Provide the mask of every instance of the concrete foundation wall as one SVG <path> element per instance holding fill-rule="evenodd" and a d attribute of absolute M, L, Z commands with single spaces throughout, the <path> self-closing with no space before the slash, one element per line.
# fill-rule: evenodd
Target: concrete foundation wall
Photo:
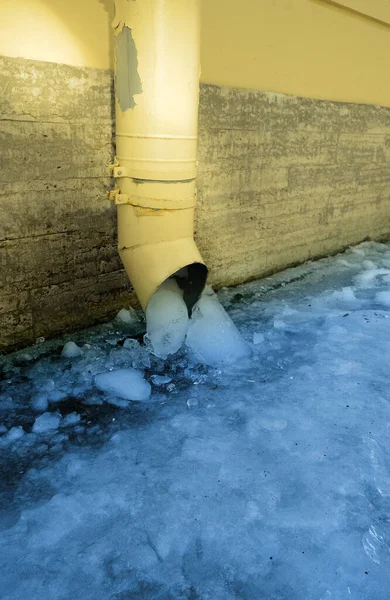
<path fill-rule="evenodd" d="M 201 87 L 199 126 L 199 200 L 196 225 L 198 245 L 211 270 L 211 282 L 216 285 L 231 285 L 281 269 L 288 265 L 336 251 L 369 236 L 374 240 L 390 236 L 390 109 L 368 105 L 343 104 L 205 85 Z M 2 184 L 0 188 L 0 350 L 35 342 L 37 338 L 92 324 L 135 300 L 117 255 L 115 208 L 106 201 L 106 191 L 112 183 L 105 175 L 105 167 L 113 158 L 112 72 L 3 57 L 0 61 L 0 166 Z"/>
<path fill-rule="evenodd" d="M 105 166 L 112 161 L 114 127 L 112 98 L 113 84 L 111 72 L 16 59 L 2 58 L 0 62 L 0 154 L 1 185 L 0 190 L 0 347 L 31 343 L 41 336 L 49 336 L 65 330 L 90 324 L 128 303 L 129 285 L 116 251 L 116 210 L 107 200 L 106 191 L 113 183 L 105 175 Z"/>
<path fill-rule="evenodd" d="M 217 286 L 230 285 L 282 269 L 286 266 L 329 254 L 369 237 L 377 239 L 390 237 L 390 109 L 378 106 L 337 103 L 214 86 L 202 86 L 199 119 L 199 157 L 197 239 L 205 260 L 210 267 L 210 278 Z"/>

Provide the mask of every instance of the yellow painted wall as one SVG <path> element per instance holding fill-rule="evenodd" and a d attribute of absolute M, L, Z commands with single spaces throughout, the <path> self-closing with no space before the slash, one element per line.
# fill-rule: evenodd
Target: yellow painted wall
<path fill-rule="evenodd" d="M 327 0 L 361 13 L 383 22 L 383 23 L 390 24 L 390 4 L 389 0 L 374 0 L 373 2 L 370 0 Z"/>
<path fill-rule="evenodd" d="M 106 69 L 110 67 L 110 20 L 109 11 L 113 12 L 113 0 L 0 0 L 0 55 L 14 57 L 18 57 Z"/>
<path fill-rule="evenodd" d="M 238 0 L 204 0 L 203 6 L 202 79 L 208 83 L 280 92 L 316 98 L 378 104 L 390 106 L 390 27 L 323 0 Z M 365 0 L 372 6 L 378 0 Z"/>
<path fill-rule="evenodd" d="M 214 0 L 202 0 L 202 81 L 215 84 L 279 92 L 317 98 L 377 104 L 390 106 L 390 26 L 326 0 Z M 14 56 L 108 69 L 111 63 L 110 22 L 113 0 L 0 0 L 0 55 Z M 341 4 L 387 19 L 387 0 L 344 0 Z"/>

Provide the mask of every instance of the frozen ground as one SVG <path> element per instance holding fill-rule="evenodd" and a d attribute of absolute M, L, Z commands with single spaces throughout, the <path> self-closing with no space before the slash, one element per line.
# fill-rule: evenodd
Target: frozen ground
<path fill-rule="evenodd" d="M 143 326 L 129 312 L 122 320 L 49 343 L 44 342 L 0 360 L 0 447 L 1 467 L 0 546 L 0 599 L 5 600 L 345 600 L 387 600 L 390 596 L 390 318 L 390 245 L 365 243 L 344 254 L 284 272 L 273 277 L 219 293 L 219 298 L 251 348 L 251 356 L 226 366 L 206 367 L 184 350 L 167 360 L 156 358 L 140 342 Z M 131 402 L 108 391 L 106 378 L 97 376 L 119 368 L 142 383 L 142 402 Z M 81 350 L 71 344 L 63 347 L 71 338 Z M 119 385 L 126 387 L 123 371 Z"/>

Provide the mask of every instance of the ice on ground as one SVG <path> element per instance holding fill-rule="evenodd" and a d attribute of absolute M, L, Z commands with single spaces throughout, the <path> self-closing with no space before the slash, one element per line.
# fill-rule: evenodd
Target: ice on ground
<path fill-rule="evenodd" d="M 38 394 L 37 396 L 32 399 L 32 406 L 35 410 L 44 412 L 45 411 L 46 411 L 49 405 L 49 403 L 47 395 L 43 394 Z"/>
<path fill-rule="evenodd" d="M 387 291 L 382 291 L 378 292 L 375 296 L 375 300 L 379 303 L 385 306 L 390 306 L 390 289 L 389 291 L 385 290 Z"/>
<path fill-rule="evenodd" d="M 170 355 L 175 354 L 185 343 L 187 348 L 195 359 L 207 365 L 219 365 L 232 363 L 250 355 L 249 345 L 244 340 L 211 288 L 207 287 L 193 309 L 189 320 L 187 308 L 183 299 L 183 292 L 174 279 L 168 279 L 159 288 L 152 297 L 146 310 L 147 331 L 146 340 L 150 345 L 155 356 L 165 359 Z"/>
<path fill-rule="evenodd" d="M 190 350 L 198 361 L 212 366 L 216 365 L 232 363 L 250 355 L 249 345 L 244 340 L 231 319 L 223 308 L 214 292 L 209 287 L 202 295 L 193 310 L 186 339 L 186 345 Z"/>
<path fill-rule="evenodd" d="M 154 374 L 154 375 L 151 376 L 151 379 L 154 385 L 159 386 L 161 386 L 169 384 L 172 380 L 172 378 L 167 376 L 159 375 Z"/>
<path fill-rule="evenodd" d="M 116 316 L 116 320 L 129 326 L 137 325 L 139 324 L 139 320 L 136 312 L 133 308 L 129 307 L 129 309 L 121 309 Z"/>
<path fill-rule="evenodd" d="M 386 268 L 376 268 L 372 269 L 366 270 L 360 273 L 356 277 L 356 283 L 358 287 L 365 288 L 374 288 L 377 284 L 377 280 L 381 277 L 390 275 L 390 270 Z"/>
<path fill-rule="evenodd" d="M 36 419 L 33 426 L 32 431 L 35 433 L 44 433 L 58 429 L 61 419 L 61 414 L 56 413 L 45 412 Z"/>
<path fill-rule="evenodd" d="M 256 345 L 261 344 L 264 342 L 264 338 L 265 339 L 263 334 L 258 332 L 254 332 L 253 335 L 253 344 Z"/>
<path fill-rule="evenodd" d="M 377 266 L 373 261 L 369 260 L 365 260 L 363 261 L 362 262 L 362 267 L 367 270 L 376 270 L 377 268 Z"/>
<path fill-rule="evenodd" d="M 138 351 L 140 347 L 139 341 L 133 338 L 126 338 L 123 344 L 123 348 L 127 349 L 128 350 L 133 350 Z"/>
<path fill-rule="evenodd" d="M 63 348 L 62 352 L 62 356 L 66 358 L 75 358 L 81 356 L 83 353 L 82 349 L 75 343 L 72 341 L 68 341 Z"/>
<path fill-rule="evenodd" d="M 183 299 L 183 293 L 174 279 L 168 279 L 159 287 L 150 300 L 146 310 L 147 332 L 146 337 L 150 344 L 153 352 L 157 357 L 165 359 L 170 355 L 174 354 L 182 347 L 188 328 L 189 320 L 187 307 Z"/>
<path fill-rule="evenodd" d="M 130 368 L 128 369 L 122 369 L 96 375 L 95 380 L 95 385 L 101 390 L 108 394 L 112 394 L 126 400 L 132 401 L 145 402 L 149 400 L 151 393 L 151 386 L 144 378 L 143 373 L 136 369 Z"/>
<path fill-rule="evenodd" d="M 357 247 L 351 247 L 350 250 L 351 252 L 359 255 L 363 257 L 365 256 L 366 252 L 364 248 L 360 246 L 355 246 Z"/>
<path fill-rule="evenodd" d="M 80 422 L 81 418 L 80 415 L 75 412 L 74 412 L 67 414 L 61 421 L 60 425 L 62 426 L 60 427 L 68 427 L 76 424 Z"/>
<path fill-rule="evenodd" d="M 131 341 L 117 321 L 73 335 L 85 352 L 77 360 L 65 361 L 60 357 L 64 340 L 55 340 L 0 359 L 0 462 L 0 596 L 2 600 L 125 600 L 129 599 L 200 600 L 343 600 L 387 600 L 390 583 L 390 397 L 389 374 L 390 350 L 390 309 L 386 302 L 390 280 L 390 244 L 364 243 L 340 256 L 309 263 L 262 280 L 219 292 L 217 297 L 252 352 L 246 359 L 209 366 L 197 359 L 189 349 L 159 360 L 144 344 Z M 94 385 L 95 376 L 128 368 L 136 363 L 153 385 L 153 403 L 128 402 L 105 390 L 104 396 Z M 32 431 L 38 408 L 33 399 L 57 395 L 59 428 L 40 435 Z M 371 261 L 380 271 L 367 283 L 366 275 L 375 271 L 362 261 Z M 19 427 L 19 438 L 7 442 L 8 431 Z M 257 333 L 263 335 L 265 343 L 252 345 Z"/>
<path fill-rule="evenodd" d="M 371 525 L 368 530 L 363 536 L 362 541 L 364 550 L 369 558 L 375 563 L 379 565 L 382 563 L 389 564 L 390 562 L 390 531 L 388 523 L 379 523 L 377 526 Z M 383 533 L 379 533 L 382 529 Z M 385 533 L 383 531 L 385 527 Z"/>
<path fill-rule="evenodd" d="M 354 292 L 352 288 L 348 286 L 336 291 L 332 295 L 334 299 L 342 301 L 346 303 L 353 303 L 357 302 L 357 300 Z"/>
<path fill-rule="evenodd" d="M 16 427 L 12 427 L 1 439 L 1 442 L 6 443 L 10 443 L 23 437 L 25 433 L 23 427 L 19 426 L 14 426 Z"/>

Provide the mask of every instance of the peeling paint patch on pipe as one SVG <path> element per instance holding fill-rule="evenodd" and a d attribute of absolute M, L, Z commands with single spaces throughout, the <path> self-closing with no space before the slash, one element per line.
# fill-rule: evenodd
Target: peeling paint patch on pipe
<path fill-rule="evenodd" d="M 132 35 L 132 30 L 125 25 L 116 38 L 116 94 L 120 107 L 123 112 L 136 106 L 134 96 L 142 93 L 142 83 L 138 71 L 138 65 L 137 50 Z"/>

